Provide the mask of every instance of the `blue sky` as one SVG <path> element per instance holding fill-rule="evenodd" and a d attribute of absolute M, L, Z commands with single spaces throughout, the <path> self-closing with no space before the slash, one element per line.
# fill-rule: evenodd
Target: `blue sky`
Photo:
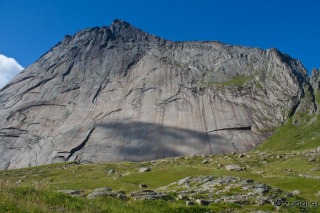
<path fill-rule="evenodd" d="M 80 0 L 0 0 L 0 54 L 15 59 L 22 67 L 26 67 L 34 62 L 42 55 L 61 40 L 67 34 L 72 35 L 81 29 L 97 26 L 109 26 L 114 19 L 125 20 L 134 26 L 147 32 L 173 41 L 216 40 L 229 44 L 234 44 L 246 46 L 259 47 L 266 49 L 274 47 L 294 58 L 301 60 L 302 64 L 310 71 L 313 67 L 320 68 L 320 2 L 315 0 L 304 1 L 290 0 L 270 0 L 266 1 L 254 0 L 242 0 L 180 1 L 168 0 L 156 1 L 136 1 L 120 0 L 114 1 L 92 0 L 88 1 Z"/>

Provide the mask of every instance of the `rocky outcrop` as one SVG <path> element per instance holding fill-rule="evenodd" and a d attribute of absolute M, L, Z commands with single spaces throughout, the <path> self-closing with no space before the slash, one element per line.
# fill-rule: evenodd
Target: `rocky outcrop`
<path fill-rule="evenodd" d="M 144 32 L 123 21 L 115 20 L 110 26 L 85 29 L 72 36 L 68 36 L 19 74 L 0 91 L 0 170 L 10 169 L 75 160 L 82 163 L 113 161 L 143 161 L 175 156 L 241 152 L 245 152 L 257 146 L 274 133 L 274 128 L 281 126 L 294 113 L 305 94 L 303 86 L 308 81 L 308 73 L 299 60 L 295 60 L 273 48 L 268 50 L 224 44 L 220 42 L 173 42 Z"/>

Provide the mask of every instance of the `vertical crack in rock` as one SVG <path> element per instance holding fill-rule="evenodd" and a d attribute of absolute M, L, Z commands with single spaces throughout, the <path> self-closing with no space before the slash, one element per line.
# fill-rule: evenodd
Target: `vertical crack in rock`
<path fill-rule="evenodd" d="M 109 80 L 107 80 L 107 81 L 104 85 L 103 87 L 101 83 L 100 85 L 94 96 L 92 100 L 92 103 L 95 103 L 97 98 L 99 95 L 103 90 L 109 82 Z"/>
<path fill-rule="evenodd" d="M 77 151 L 81 150 L 86 144 L 95 128 L 92 128 L 89 132 L 84 141 L 78 146 L 72 149 L 71 149 L 69 153 L 70 153 L 66 159 L 67 160 L 69 160 L 72 155 Z"/>
<path fill-rule="evenodd" d="M 8 164 L 7 162 L 4 168 L 4 170 L 8 170 L 9 167 L 11 163 L 9 160 Z"/>
<path fill-rule="evenodd" d="M 71 71 L 76 62 L 73 62 L 69 67 L 66 72 L 62 74 L 62 82 L 63 82 L 65 77 L 70 74 Z"/>
<path fill-rule="evenodd" d="M 202 115 L 203 121 L 205 128 L 206 132 L 207 130 L 207 126 L 206 122 L 205 113 L 205 108 L 203 99 L 203 95 L 202 97 Z M 207 138 L 207 141 L 210 152 L 210 154 L 213 154 L 210 142 L 209 134 L 208 136 L 207 132 L 205 134 Z"/>

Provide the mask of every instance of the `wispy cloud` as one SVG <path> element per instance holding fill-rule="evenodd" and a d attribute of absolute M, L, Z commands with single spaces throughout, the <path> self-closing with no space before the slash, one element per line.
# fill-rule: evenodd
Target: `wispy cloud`
<path fill-rule="evenodd" d="M 8 82 L 20 72 L 24 69 L 14 58 L 9 58 L 4 55 L 0 54 L 0 89 L 5 86 Z"/>

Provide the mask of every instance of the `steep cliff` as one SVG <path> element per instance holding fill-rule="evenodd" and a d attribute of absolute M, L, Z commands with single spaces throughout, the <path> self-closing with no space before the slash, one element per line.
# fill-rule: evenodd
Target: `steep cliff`
<path fill-rule="evenodd" d="M 0 170 L 18 168 L 72 160 L 83 162 L 127 161 L 141 161 L 182 155 L 245 152 L 257 146 L 274 133 L 274 129 L 284 124 L 289 116 L 293 114 L 306 94 L 308 82 L 308 72 L 300 62 L 274 49 L 263 49 L 224 44 L 220 42 L 173 42 L 144 32 L 123 21 L 115 20 L 109 27 L 96 27 L 79 31 L 73 36 L 67 36 L 37 61 L 19 74 L 0 91 Z"/>

